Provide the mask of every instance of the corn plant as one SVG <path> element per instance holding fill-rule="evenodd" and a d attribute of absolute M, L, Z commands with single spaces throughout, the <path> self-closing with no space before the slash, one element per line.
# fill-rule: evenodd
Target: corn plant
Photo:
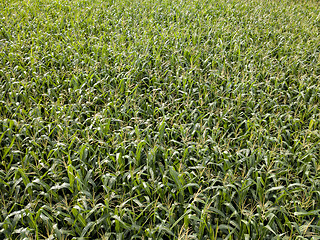
<path fill-rule="evenodd" d="M 320 239 L 320 34 L 320 3 L 310 0 L 203 0 L 71 0 L 0 0 L 0 239 L 182 239 Z"/>

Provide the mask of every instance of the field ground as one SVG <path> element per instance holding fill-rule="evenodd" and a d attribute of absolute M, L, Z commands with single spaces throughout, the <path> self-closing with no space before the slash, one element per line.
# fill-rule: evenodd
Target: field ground
<path fill-rule="evenodd" d="M 206 0 L 202 1 L 148 0 L 0 0 L 0 239 L 262 239 L 320 239 L 320 34 L 320 3 L 313 1 Z"/>

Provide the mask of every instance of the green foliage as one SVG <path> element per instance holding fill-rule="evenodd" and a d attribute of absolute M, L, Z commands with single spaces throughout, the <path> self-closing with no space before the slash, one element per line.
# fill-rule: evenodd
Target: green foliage
<path fill-rule="evenodd" d="M 320 91 L 320 5 L 315 1 L 298 1 L 220 0 L 216 1 L 122 0 L 1 0 L 0 8 L 0 239 L 320 239 L 320 113 L 319 109 Z"/>

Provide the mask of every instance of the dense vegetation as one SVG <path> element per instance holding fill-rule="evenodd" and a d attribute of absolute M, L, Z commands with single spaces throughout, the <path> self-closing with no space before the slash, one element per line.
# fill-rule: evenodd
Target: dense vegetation
<path fill-rule="evenodd" d="M 143 0 L 1 0 L 0 8 L 0 239 L 183 239 L 320 239 L 320 109 L 320 4 L 315 1 L 209 0 L 205 1 Z"/>

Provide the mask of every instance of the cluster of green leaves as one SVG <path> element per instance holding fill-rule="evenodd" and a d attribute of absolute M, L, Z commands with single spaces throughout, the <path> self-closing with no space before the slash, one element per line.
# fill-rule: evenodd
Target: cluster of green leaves
<path fill-rule="evenodd" d="M 319 239 L 320 233 L 320 100 L 320 4 L 315 1 L 209 0 L 205 1 L 139 0 L 2 0 L 0 4 L 0 239 L 228 239 Z"/>

